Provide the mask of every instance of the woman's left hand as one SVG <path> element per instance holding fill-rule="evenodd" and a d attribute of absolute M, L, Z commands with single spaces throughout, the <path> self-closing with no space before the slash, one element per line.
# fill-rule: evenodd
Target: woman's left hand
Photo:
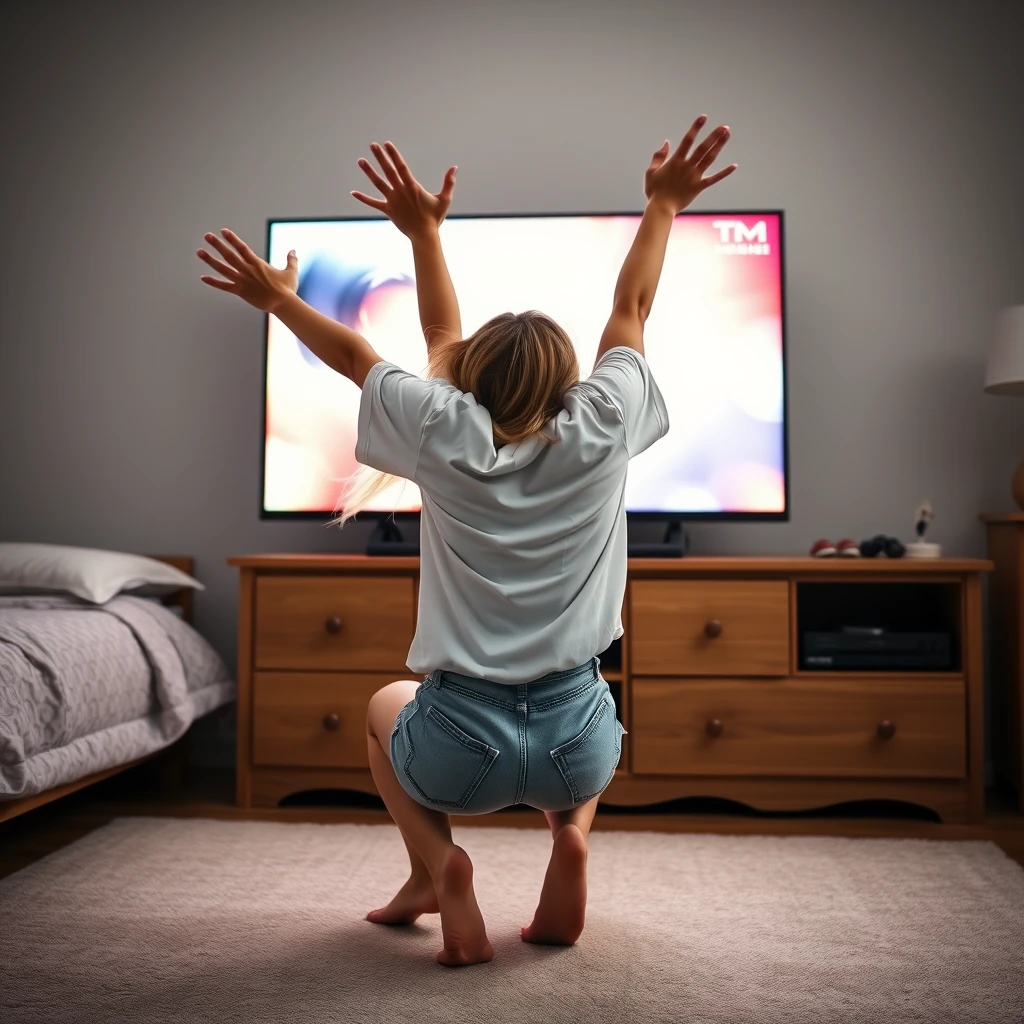
<path fill-rule="evenodd" d="M 201 276 L 201 280 L 212 287 L 237 295 L 253 306 L 265 312 L 272 313 L 281 300 L 296 291 L 298 280 L 298 260 L 294 250 L 288 253 L 286 269 L 277 269 L 256 255 L 246 243 L 228 228 L 221 232 L 229 245 L 212 233 L 205 234 L 204 239 L 224 257 L 224 261 L 219 260 L 203 249 L 196 250 L 198 257 L 223 276 L 226 280 L 207 275 Z"/>
<path fill-rule="evenodd" d="M 442 223 L 452 203 L 457 168 L 453 166 L 446 173 L 441 191 L 436 194 L 430 193 L 416 181 L 397 148 L 389 141 L 382 147 L 374 142 L 370 147 L 385 174 L 383 178 L 365 157 L 357 162 L 385 199 L 376 199 L 355 190 L 351 193 L 357 200 L 387 215 L 403 234 L 411 238 L 425 231 L 434 230 Z"/>

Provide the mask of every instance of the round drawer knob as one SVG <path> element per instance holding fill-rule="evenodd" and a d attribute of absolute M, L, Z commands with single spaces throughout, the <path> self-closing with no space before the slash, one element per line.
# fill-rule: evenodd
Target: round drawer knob
<path fill-rule="evenodd" d="M 328 618 L 325 622 L 325 628 L 328 633 L 335 634 L 339 633 L 341 629 L 341 620 L 336 616 Z"/>
<path fill-rule="evenodd" d="M 329 730 L 336 730 L 340 723 L 339 715 L 335 713 L 330 713 L 324 716 L 323 723 L 325 728 Z"/>
<path fill-rule="evenodd" d="M 716 619 L 712 619 L 705 624 L 704 631 L 706 636 L 710 638 L 716 638 L 721 635 L 723 627 L 721 622 Z"/>
<path fill-rule="evenodd" d="M 722 735 L 724 727 L 722 721 L 716 718 L 708 720 L 706 727 L 706 731 L 709 736 L 717 737 Z"/>
<path fill-rule="evenodd" d="M 884 720 L 878 724 L 877 731 L 877 735 L 882 739 L 889 739 L 895 734 L 896 728 L 895 723 L 889 720 Z"/>

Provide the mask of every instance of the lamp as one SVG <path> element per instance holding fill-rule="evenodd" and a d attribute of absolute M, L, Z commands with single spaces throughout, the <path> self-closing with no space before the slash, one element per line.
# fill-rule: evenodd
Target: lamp
<path fill-rule="evenodd" d="M 997 318 L 995 334 L 989 352 L 986 374 L 985 391 L 993 394 L 1024 396 L 1024 305 L 1007 308 L 1001 311 Z M 1011 486 L 1013 497 L 1019 507 L 1024 510 L 1024 460 L 1015 471 Z"/>

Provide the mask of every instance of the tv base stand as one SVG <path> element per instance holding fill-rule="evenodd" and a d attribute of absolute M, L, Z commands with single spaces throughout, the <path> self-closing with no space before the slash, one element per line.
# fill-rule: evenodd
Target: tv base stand
<path fill-rule="evenodd" d="M 689 539 L 680 521 L 674 520 L 667 523 L 665 535 L 661 542 L 641 543 L 627 543 L 627 555 L 631 558 L 678 558 L 686 555 L 689 547 Z"/>
<path fill-rule="evenodd" d="M 406 541 L 397 525 L 394 521 L 382 517 L 377 523 L 369 539 L 366 550 L 367 556 L 418 556 L 420 552 L 420 546 L 418 541 Z"/>

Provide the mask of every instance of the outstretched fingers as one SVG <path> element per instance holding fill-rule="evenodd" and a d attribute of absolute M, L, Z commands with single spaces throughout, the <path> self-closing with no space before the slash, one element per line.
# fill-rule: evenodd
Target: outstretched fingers
<path fill-rule="evenodd" d="M 364 158 L 360 158 L 357 162 L 359 167 L 365 172 L 367 176 L 374 185 L 383 195 L 388 195 L 392 188 L 370 163 Z"/>
<path fill-rule="evenodd" d="M 381 212 L 387 212 L 387 205 L 386 201 L 374 198 L 366 195 L 358 191 L 352 191 L 350 194 L 359 201 Z"/>
<path fill-rule="evenodd" d="M 689 151 L 694 142 L 699 131 L 703 126 L 707 119 L 706 115 L 699 115 L 695 120 L 686 134 L 681 141 L 674 155 L 676 157 L 686 158 Z"/>
<path fill-rule="evenodd" d="M 668 157 L 670 145 L 667 140 L 653 153 L 649 170 L 654 171 L 663 164 Z"/>
<path fill-rule="evenodd" d="M 217 259 L 202 248 L 197 251 L 197 256 L 212 268 L 230 281 L 236 280 L 238 276 L 238 272 L 232 267 L 222 261 Z"/>
<path fill-rule="evenodd" d="M 244 271 L 246 262 L 238 251 L 227 244 L 215 234 L 211 232 L 204 235 L 204 239 L 217 250 L 232 267 L 239 271 Z M 228 234 L 225 228 L 223 233 Z"/>
<path fill-rule="evenodd" d="M 730 130 L 728 126 L 720 125 L 694 152 L 692 159 L 696 167 L 702 171 L 706 170 L 714 161 L 719 153 L 730 137 Z"/>
<path fill-rule="evenodd" d="M 206 284 L 223 291 L 235 293 L 237 286 L 232 282 L 221 280 L 208 275 L 201 275 L 200 280 Z"/>
<path fill-rule="evenodd" d="M 738 168 L 738 164 L 733 164 L 709 177 L 701 179 L 701 189 L 709 187 L 726 177 Z"/>
<path fill-rule="evenodd" d="M 438 199 L 449 204 L 451 203 L 455 185 L 455 179 L 457 167 L 453 166 L 446 172 L 441 191 L 436 194 Z"/>
<path fill-rule="evenodd" d="M 224 236 L 235 248 L 246 262 L 253 264 L 260 262 L 260 258 L 242 239 L 229 229 L 225 228 L 221 230 Z"/>
<path fill-rule="evenodd" d="M 377 143 L 371 143 L 370 147 L 382 169 L 388 181 L 392 187 L 397 188 L 402 185 L 402 181 L 385 150 Z"/>
<path fill-rule="evenodd" d="M 389 157 L 395 168 L 401 182 L 408 184 L 413 182 L 413 176 L 409 168 L 401 155 L 395 146 L 390 141 L 386 141 L 384 147 Z"/>

